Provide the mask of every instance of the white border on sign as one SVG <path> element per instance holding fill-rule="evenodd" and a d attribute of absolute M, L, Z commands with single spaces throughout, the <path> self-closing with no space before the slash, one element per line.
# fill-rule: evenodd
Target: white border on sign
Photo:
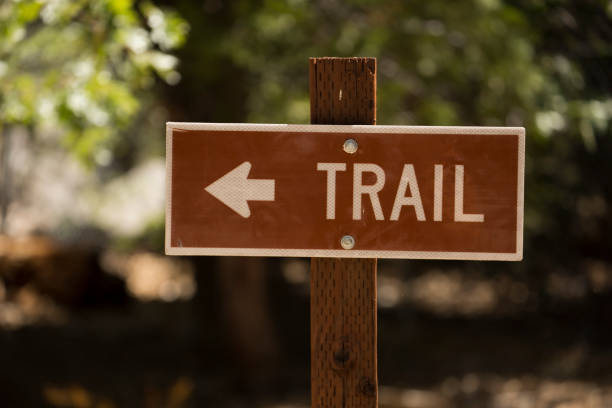
<path fill-rule="evenodd" d="M 375 125 L 310 125 L 264 124 L 206 123 L 183 122 L 168 122 L 166 126 L 166 209 L 165 232 L 165 251 L 167 255 L 206 255 L 231 256 L 313 257 L 362 258 L 436 259 L 447 260 L 476 260 L 521 261 L 523 256 L 524 190 L 525 156 L 525 129 L 521 127 L 470 127 L 448 126 L 397 126 Z M 252 248 L 228 248 L 172 247 L 170 240 L 172 202 L 171 198 L 172 166 L 172 129 L 183 130 L 263 131 L 301 132 L 357 133 L 456 134 L 492 135 L 503 134 L 518 135 L 517 222 L 516 253 L 421 251 L 354 250 Z"/>

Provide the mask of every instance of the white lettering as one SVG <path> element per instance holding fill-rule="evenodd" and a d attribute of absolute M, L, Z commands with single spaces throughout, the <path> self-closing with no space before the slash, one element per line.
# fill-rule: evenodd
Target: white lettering
<path fill-rule="evenodd" d="M 416 216 L 418 221 L 426 221 L 418 185 L 413 164 L 405 164 L 402 173 L 399 185 L 398 186 L 390 220 L 398 221 L 402 206 L 406 206 L 410 205 L 415 207 Z M 407 186 L 409 187 L 411 196 L 407 198 L 405 195 Z"/>
<path fill-rule="evenodd" d="M 443 165 L 437 163 L 434 167 L 434 210 L 433 221 L 442 221 L 443 188 Z"/>
<path fill-rule="evenodd" d="M 379 199 L 378 192 L 384 187 L 385 181 L 385 174 L 382 168 L 376 164 L 366 163 L 354 163 L 353 182 L 353 220 L 360 220 L 362 216 L 362 194 L 368 194 L 374 211 L 375 219 L 378 220 L 384 220 L 384 217 Z M 362 174 L 365 172 L 375 173 L 376 177 L 376 182 L 372 185 L 362 185 Z"/>
<path fill-rule="evenodd" d="M 326 219 L 335 219 L 335 214 L 336 182 L 336 172 L 346 170 L 346 163 L 317 163 L 317 171 L 327 171 L 327 196 Z"/>
<path fill-rule="evenodd" d="M 455 203 L 454 222 L 484 222 L 484 214 L 466 214 L 463 212 L 464 194 L 464 165 L 455 165 Z"/>

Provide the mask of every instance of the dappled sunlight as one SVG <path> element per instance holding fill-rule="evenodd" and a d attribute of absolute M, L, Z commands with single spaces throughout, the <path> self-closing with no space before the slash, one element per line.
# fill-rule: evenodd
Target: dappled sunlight
<path fill-rule="evenodd" d="M 53 407 L 62 408 L 115 408 L 123 406 L 108 398 L 100 395 L 79 384 L 60 385 L 54 384 L 47 384 L 43 386 L 42 393 L 44 400 Z M 192 379 L 188 377 L 180 377 L 166 388 L 147 387 L 142 393 L 142 408 L 182 408 L 187 407 L 194 390 L 194 383 Z"/>
<path fill-rule="evenodd" d="M 18 329 L 24 326 L 36 324 L 46 324 L 55 325 L 67 322 L 67 314 L 65 310 L 47 297 L 37 292 L 34 288 L 26 286 L 20 289 L 12 295 L 10 300 L 4 299 L 0 295 L 0 328 L 5 329 Z"/>
<path fill-rule="evenodd" d="M 381 0 L 237 0 L 0 0 L 0 407 L 105 408 L 310 408 L 311 359 L 311 337 L 340 348 L 332 354 L 352 369 L 366 360 L 361 349 L 378 335 L 378 360 L 368 366 L 379 371 L 379 408 L 612 408 L 612 85 L 612 0 L 470 0 L 465 2 Z M 224 217 L 237 216 L 206 195 L 206 175 L 180 159 L 172 164 L 187 171 L 167 186 L 166 155 L 175 145 L 166 141 L 166 122 L 249 123 L 316 123 L 316 103 L 311 105 L 309 56 L 376 57 L 376 92 L 361 100 L 346 89 L 358 72 L 333 70 L 332 81 L 311 91 L 338 103 L 331 112 L 352 115 L 346 104 L 363 101 L 380 125 L 449 126 L 516 126 L 525 127 L 524 218 L 518 213 L 524 257 L 519 263 L 381 259 L 377 265 L 377 334 L 353 319 L 374 312 L 372 285 L 362 306 L 350 307 L 350 295 L 363 301 L 366 285 L 337 288 L 319 303 L 327 308 L 320 328 L 341 328 L 339 338 L 322 337 L 310 320 L 310 259 L 302 258 L 169 257 L 164 250 L 165 217 L 185 210 L 166 206 L 166 189 L 189 184 L 187 199 L 197 209 L 187 212 L 203 222 L 202 227 L 186 226 L 195 237 L 205 228 L 215 237 L 243 239 L 253 233 L 253 246 L 264 247 L 289 230 L 314 241 L 329 232 L 353 236 L 357 248 L 367 241 L 377 245 L 407 237 L 422 246 L 426 237 L 408 222 L 414 211 L 406 207 L 398 222 L 402 229 L 361 236 L 357 230 L 370 226 L 367 217 L 343 223 L 326 219 L 316 198 L 326 191 L 309 188 L 301 162 L 314 148 L 310 141 L 291 144 L 271 136 L 261 165 L 251 157 L 263 139 L 238 144 L 230 133 L 218 132 L 219 159 L 253 163 L 252 179 L 267 179 L 278 149 L 292 174 L 276 178 L 276 200 L 282 202 L 288 176 L 300 178 L 294 187 L 307 207 L 288 222 L 269 230 L 278 214 L 270 203 L 252 203 L 252 219 L 236 218 L 237 233 L 228 235 L 224 220 L 208 217 L 209 203 Z M 424 204 L 435 193 L 420 174 L 434 170 L 417 150 L 386 145 L 376 161 L 365 139 L 349 161 L 339 144 L 320 154 L 320 162 L 377 163 L 387 176 L 381 197 L 398 183 L 390 167 L 413 162 Z M 476 197 L 499 209 L 501 197 L 470 184 L 470 175 L 493 181 L 497 175 L 465 163 L 465 214 L 481 214 L 492 239 L 476 233 L 472 238 L 491 244 L 518 224 L 494 221 Z M 424 205 L 425 219 L 452 231 L 452 178 L 444 177 L 443 221 L 432 221 L 432 206 Z M 338 212 L 351 188 L 349 172 L 338 172 Z M 442 144 L 440 163 L 461 160 L 461 151 Z M 198 165 L 213 163 L 209 149 L 189 149 Z M 501 165 L 478 145 L 469 148 L 484 162 Z M 257 214 L 267 217 L 263 227 L 244 228 Z M 330 312 L 349 308 L 350 318 L 334 320 Z M 367 377 L 358 391 L 371 394 L 373 382 Z M 320 210 L 321 225 L 307 221 Z M 443 248 L 445 236 L 431 236 Z M 365 215 L 372 209 L 366 196 Z"/>
<path fill-rule="evenodd" d="M 378 302 L 380 307 L 385 308 L 412 305 L 439 315 L 449 316 L 464 315 L 462 316 L 504 315 L 533 310 L 545 298 L 562 302 L 575 302 L 586 299 L 592 293 L 608 293 L 612 288 L 612 268 L 607 262 L 585 259 L 579 269 L 580 273 L 567 269 L 548 270 L 539 272 L 538 286 L 524 276 L 501 272 L 490 274 L 471 268 L 458 269 L 454 268 L 425 268 L 417 273 L 404 271 L 395 263 L 384 263 L 379 267 L 378 290 Z"/>
<path fill-rule="evenodd" d="M 402 298 L 406 296 L 405 292 L 406 288 L 403 281 L 397 277 L 393 276 L 387 276 L 382 274 L 377 281 L 378 305 L 383 308 L 389 308 L 398 306 L 402 300 Z"/>
<path fill-rule="evenodd" d="M 193 267 L 190 263 L 182 260 L 144 252 L 126 255 L 110 251 L 103 256 L 103 263 L 109 271 L 125 280 L 126 287 L 130 295 L 142 301 L 161 300 L 167 302 L 182 300 L 189 300 L 196 294 L 196 284 Z"/>
<path fill-rule="evenodd" d="M 418 274 L 400 275 L 396 267 L 381 264 L 378 287 L 379 303 L 382 308 L 411 304 L 434 313 L 444 315 L 456 315 L 475 316 L 500 312 L 501 303 L 523 304 L 528 300 L 529 292 L 525 283 L 505 275 L 499 275 L 493 277 L 458 269 L 430 269 Z"/>
<path fill-rule="evenodd" d="M 497 305 L 498 299 L 495 289 L 491 282 L 483 279 L 471 279 L 456 270 L 445 271 L 437 270 L 432 270 L 408 283 L 408 295 L 415 303 L 422 303 L 436 311 L 443 314 L 456 313 L 468 315 L 473 314 L 481 314 L 491 310 Z"/>
<path fill-rule="evenodd" d="M 109 408 L 116 406 L 110 402 L 103 400 L 100 401 L 84 388 L 78 385 L 73 385 L 62 387 L 48 385 L 43 388 L 43 395 L 46 401 L 51 405 L 55 407 L 78 408 Z"/>
<path fill-rule="evenodd" d="M 450 408 L 468 406 L 481 406 L 497 408 L 606 408 L 612 405 L 612 385 L 605 385 L 584 381 L 566 381 L 552 380 L 536 376 L 506 377 L 489 374 L 481 374 L 471 373 L 460 378 L 450 377 L 432 388 L 422 389 L 405 388 L 385 386 L 380 387 L 379 408 Z"/>
<path fill-rule="evenodd" d="M 308 285 L 309 279 L 309 270 L 310 266 L 308 261 L 297 259 L 290 259 L 283 262 L 282 271 L 283 275 L 287 282 L 298 285 Z"/>

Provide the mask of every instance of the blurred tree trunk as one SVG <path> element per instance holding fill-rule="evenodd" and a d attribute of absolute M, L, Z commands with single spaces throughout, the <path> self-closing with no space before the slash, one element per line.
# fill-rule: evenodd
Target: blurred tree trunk
<path fill-rule="evenodd" d="M 10 183 L 11 179 L 10 175 L 9 154 L 10 150 L 11 132 L 9 127 L 5 125 L 0 125 L 1 144 L 0 145 L 0 171 L 1 175 L 0 184 L 0 234 L 5 234 L 7 227 L 7 216 L 10 199 Z"/>
<path fill-rule="evenodd" d="M 218 279 L 224 319 L 227 325 L 228 340 L 231 348 L 235 366 L 241 369 L 238 373 L 240 383 L 249 391 L 262 390 L 274 376 L 276 367 L 279 360 L 279 343 L 269 309 L 267 281 L 265 262 L 264 258 L 242 257 L 220 257 L 218 264 Z"/>

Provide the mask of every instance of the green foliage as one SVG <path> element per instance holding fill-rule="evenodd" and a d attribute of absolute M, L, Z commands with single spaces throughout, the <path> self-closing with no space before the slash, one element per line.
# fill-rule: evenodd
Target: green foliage
<path fill-rule="evenodd" d="M 132 0 L 11 0 L 0 3 L 0 116 L 0 124 L 24 124 L 36 130 L 51 129 L 62 132 L 67 147 L 85 163 L 91 165 L 106 159 L 116 143 L 119 133 L 126 128 L 139 110 L 143 91 L 151 89 L 156 75 L 171 85 L 177 83 L 180 77 L 176 69 L 179 60 L 167 52 L 182 45 L 186 38 L 188 26 L 176 13 L 162 10 L 149 2 L 141 3 L 138 9 Z"/>
<path fill-rule="evenodd" d="M 186 120 L 234 121 L 308 123 L 308 56 L 370 56 L 378 58 L 378 124 L 423 125 L 474 125 L 523 126 L 527 129 L 526 258 L 534 262 L 580 262 L 581 257 L 602 257 L 612 260 L 609 236 L 612 232 L 612 191 L 606 177 L 612 173 L 612 95 L 612 85 L 609 74 L 612 62 L 612 2 L 605 0 L 546 0 L 532 1 L 476 0 L 448 1 L 360 0 L 334 1 L 276 0 L 223 2 L 208 0 L 200 11 L 188 0 L 176 3 L 188 18 L 194 15 L 192 36 L 184 54 L 191 61 L 184 80 L 200 84 L 198 89 L 209 91 L 216 100 L 207 103 L 204 96 L 184 90 L 180 100 L 192 101 L 197 97 L 204 110 L 191 110 Z M 198 61 L 197 53 L 207 56 Z"/>
<path fill-rule="evenodd" d="M 410 2 L 386 0 L 373 3 L 364 1 L 314 3 L 295 0 L 276 0 L 253 6 L 248 0 L 235 4 L 236 22 L 224 38 L 223 48 L 236 63 L 247 68 L 256 78 L 249 105 L 252 121 L 285 121 L 296 116 L 287 100 L 302 100 L 306 88 L 305 61 L 310 56 L 377 56 L 379 61 L 379 101 L 380 123 L 433 125 L 472 124 L 502 125 L 507 124 L 533 124 L 533 114 L 551 105 L 552 92 L 556 86 L 551 68 L 543 65 L 536 54 L 536 34 L 523 12 L 497 1 L 467 1 L 452 5 L 444 1 Z M 307 108 L 298 116 L 301 122 L 308 122 Z"/>
<path fill-rule="evenodd" d="M 103 160 L 117 145 L 120 132 L 130 132 L 121 154 L 144 147 L 137 130 L 147 128 L 144 122 L 135 127 L 134 118 L 146 101 L 143 91 L 151 88 L 157 75 L 170 85 L 182 78 L 182 87 L 159 87 L 173 120 L 302 123 L 309 122 L 308 56 L 372 56 L 378 58 L 378 124 L 427 125 L 499 125 L 522 126 L 527 128 L 526 257 L 537 264 L 546 260 L 559 264 L 587 257 L 612 259 L 608 236 L 612 234 L 612 187 L 606 180 L 612 172 L 612 82 L 609 74 L 612 63 L 612 3 L 608 0 L 464 0 L 452 2 L 441 0 L 410 2 L 403 0 L 301 0 L 169 1 L 191 24 L 189 40 L 177 54 L 183 63 L 178 74 L 178 59 L 168 52 L 186 41 L 187 25 L 175 12 L 163 11 L 151 3 L 128 0 L 69 0 L 20 1 L 8 0 L 0 3 L 0 122 L 62 129 L 68 147 L 89 163 Z"/>

